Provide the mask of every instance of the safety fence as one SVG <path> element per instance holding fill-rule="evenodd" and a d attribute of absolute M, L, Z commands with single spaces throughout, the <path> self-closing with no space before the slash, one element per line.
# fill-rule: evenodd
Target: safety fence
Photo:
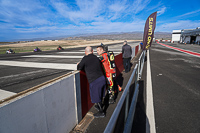
<path fill-rule="evenodd" d="M 74 71 L 67 74 L 34 87 L 8 98 L 3 101 L 0 101 L 0 133 L 17 133 L 15 132 L 23 133 L 34 133 L 38 132 L 47 133 L 65 133 L 70 131 L 78 124 L 93 105 L 90 99 L 89 85 L 85 73 L 82 71 Z M 122 72 L 123 68 L 123 63 L 122 54 L 118 54 L 120 55 L 115 56 L 115 60 L 117 73 L 118 76 Z M 133 48 L 133 53 L 135 57 L 140 48 L 141 47 L 137 46 Z"/>
<path fill-rule="evenodd" d="M 135 112 L 136 102 L 137 104 L 137 99 L 139 92 L 139 84 L 138 82 L 140 79 L 138 75 L 139 73 L 137 72 L 140 72 L 141 74 L 144 65 L 145 55 L 145 51 L 143 51 L 139 59 L 140 60 L 139 63 L 141 67 L 140 68 L 138 64 L 136 64 L 134 69 L 129 80 L 121 97 L 110 119 L 108 124 L 107 125 L 106 130 L 105 128 L 104 133 L 111 133 L 115 131 L 115 128 L 117 121 L 119 118 L 120 113 L 122 110 L 123 105 L 125 104 L 124 124 L 124 133 L 130 133 L 132 129 L 133 120 Z M 135 88 L 134 92 L 133 97 L 130 97 L 129 93 L 131 92 L 130 87 L 134 77 L 135 77 L 134 82 Z M 131 104 L 130 104 L 129 103 L 130 99 L 132 99 Z M 129 104 L 130 106 L 129 108 Z"/>

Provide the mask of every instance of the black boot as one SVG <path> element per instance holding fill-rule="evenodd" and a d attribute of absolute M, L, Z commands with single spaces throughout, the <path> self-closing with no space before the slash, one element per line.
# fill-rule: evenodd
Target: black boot
<path fill-rule="evenodd" d="M 97 105 L 99 108 L 99 109 L 98 113 L 95 113 L 94 116 L 96 118 L 101 118 L 105 117 L 105 115 L 102 108 L 102 104 L 101 103 L 97 103 Z"/>
<path fill-rule="evenodd" d="M 114 104 L 115 103 L 114 96 L 113 95 L 109 95 L 109 104 Z"/>
<path fill-rule="evenodd" d="M 98 103 L 96 103 L 94 107 L 97 111 L 100 111 L 100 109 L 98 105 Z"/>

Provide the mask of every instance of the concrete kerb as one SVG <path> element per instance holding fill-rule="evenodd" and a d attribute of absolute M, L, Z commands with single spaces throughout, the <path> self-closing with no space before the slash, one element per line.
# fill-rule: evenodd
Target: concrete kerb
<path fill-rule="evenodd" d="M 86 131 L 86 130 L 92 121 L 93 121 L 94 117 L 92 112 L 88 112 L 78 125 L 69 133 L 85 133 Z"/>

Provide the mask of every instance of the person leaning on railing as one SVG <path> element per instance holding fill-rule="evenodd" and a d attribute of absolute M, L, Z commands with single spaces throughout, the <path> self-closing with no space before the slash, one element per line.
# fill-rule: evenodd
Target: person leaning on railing
<path fill-rule="evenodd" d="M 91 102 L 96 104 L 95 105 L 94 107 L 98 110 L 98 113 L 95 113 L 94 116 L 95 118 L 104 117 L 105 117 L 105 115 L 103 111 L 102 102 L 103 97 L 105 97 L 106 84 L 106 80 L 103 74 L 99 58 L 95 55 L 94 56 L 92 47 L 89 47 L 89 46 L 85 48 L 85 55 L 80 62 L 81 63 L 77 63 L 77 69 L 80 70 L 85 70 L 86 75 L 89 83 L 90 92 Z"/>

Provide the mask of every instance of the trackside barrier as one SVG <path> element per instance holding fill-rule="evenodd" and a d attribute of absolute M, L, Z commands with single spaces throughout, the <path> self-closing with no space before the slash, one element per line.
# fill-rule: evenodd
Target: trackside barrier
<path fill-rule="evenodd" d="M 122 53 L 115 56 L 116 73 L 116 76 L 120 76 L 119 75 L 123 70 L 124 69 L 123 62 Z"/>
<path fill-rule="evenodd" d="M 63 133 L 70 132 L 73 127 L 82 119 L 81 113 L 80 94 L 80 84 L 78 83 L 80 80 L 80 75 L 78 71 L 76 71 L 69 74 L 65 75 L 60 78 L 47 83 L 42 86 L 34 87 L 28 92 L 21 95 L 9 101 L 0 104 L 0 133 Z"/>
<path fill-rule="evenodd" d="M 81 81 L 80 79 L 81 91 L 81 102 L 82 112 L 82 116 L 83 118 L 90 109 L 93 105 L 93 103 L 91 103 L 90 93 L 89 89 L 89 85 L 86 75 L 84 71 L 80 71 L 80 77 Z"/>
<path fill-rule="evenodd" d="M 137 46 L 132 48 L 132 54 L 131 58 L 133 59 L 137 54 L 138 52 L 141 48 L 140 44 L 139 46 L 138 44 Z"/>
<path fill-rule="evenodd" d="M 155 42 L 173 42 L 170 40 L 155 40 Z"/>
<path fill-rule="evenodd" d="M 140 65 L 141 67 L 137 66 L 139 65 L 137 63 L 136 65 L 127 84 L 123 93 L 113 113 L 105 130 L 104 129 L 104 133 L 110 133 L 114 132 L 116 123 L 117 123 L 118 118 L 122 108 L 123 104 L 125 101 L 126 98 L 125 109 L 125 113 L 124 122 L 125 120 L 124 131 L 122 132 L 126 133 L 130 133 L 132 128 L 133 118 L 134 118 L 135 110 L 136 105 L 139 92 L 138 73 L 142 71 L 145 57 L 145 51 L 143 51 L 140 57 L 141 65 Z M 129 111 L 128 109 L 129 107 L 129 103 L 130 97 L 129 99 L 130 86 L 134 76 L 135 76 L 135 89 L 134 93 L 130 107 Z"/>
<path fill-rule="evenodd" d="M 133 47 L 132 50 L 132 54 L 131 58 L 133 59 L 135 56 L 135 47 Z"/>
<path fill-rule="evenodd" d="M 139 46 L 138 44 L 135 48 L 135 56 L 136 56 L 139 50 Z"/>

